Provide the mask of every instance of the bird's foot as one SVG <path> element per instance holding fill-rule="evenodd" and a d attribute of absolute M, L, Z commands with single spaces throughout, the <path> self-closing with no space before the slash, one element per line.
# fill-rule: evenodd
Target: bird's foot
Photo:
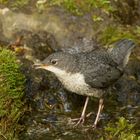
<path fill-rule="evenodd" d="M 82 126 L 84 124 L 85 120 L 85 116 L 80 116 L 82 117 L 78 118 L 78 122 L 73 126 L 76 127 L 81 124 Z"/>
<path fill-rule="evenodd" d="M 92 126 L 93 129 L 96 129 L 96 126 L 98 125 L 94 124 Z"/>
<path fill-rule="evenodd" d="M 76 124 L 74 124 L 74 127 L 76 127 L 81 124 L 82 126 L 84 124 L 85 120 L 85 116 L 81 116 L 80 118 L 71 119 L 70 121 L 72 122 L 76 122 Z"/>
<path fill-rule="evenodd" d="M 77 123 L 73 126 L 76 127 L 81 124 L 82 126 L 84 124 L 85 120 L 85 118 L 88 118 L 93 114 L 95 113 L 91 112 L 89 113 L 85 116 L 82 116 L 79 118 L 70 119 L 71 122 L 76 122 L 77 120 Z"/>

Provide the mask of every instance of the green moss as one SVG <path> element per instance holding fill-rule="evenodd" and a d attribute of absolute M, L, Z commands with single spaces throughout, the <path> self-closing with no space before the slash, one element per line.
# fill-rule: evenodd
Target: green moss
<path fill-rule="evenodd" d="M 102 42 L 102 44 L 106 44 L 107 45 L 112 43 L 118 40 L 125 38 L 131 39 L 137 42 L 138 39 L 135 33 L 134 32 L 134 28 L 121 26 L 117 25 L 112 26 L 114 25 L 108 27 L 107 25 L 105 28 L 102 32 L 99 38 L 100 42 Z"/>
<path fill-rule="evenodd" d="M 20 8 L 22 8 L 24 6 L 29 5 L 27 4 L 31 1 L 29 0 L 13 0 L 15 1 L 9 0 L 0 0 L 0 4 L 8 5 L 13 8 L 15 9 Z"/>
<path fill-rule="evenodd" d="M 30 0 L 15 0 L 15 2 L 11 3 L 12 7 L 16 8 L 20 8 L 24 6 L 28 5 L 29 1 Z"/>
<path fill-rule="evenodd" d="M 0 136 L 3 136 L 7 138 L 8 139 L 12 139 L 14 135 L 18 120 L 22 114 L 22 109 L 23 103 L 21 100 L 23 96 L 24 92 L 24 88 L 25 78 L 21 72 L 19 63 L 18 63 L 14 53 L 12 51 L 0 48 Z"/>
<path fill-rule="evenodd" d="M 64 7 L 66 9 L 72 13 L 78 15 L 82 15 L 86 13 L 86 12 L 90 12 L 97 8 L 99 8 L 106 13 L 110 13 L 108 12 L 113 11 L 113 7 L 111 5 L 110 0 L 80 0 L 82 1 L 78 0 L 52 0 L 49 2 L 48 3 L 50 6 L 55 5 Z"/>
<path fill-rule="evenodd" d="M 136 140 L 140 139 L 140 136 L 138 136 L 136 131 L 134 127 L 135 127 L 135 124 L 132 124 L 127 120 L 123 117 L 120 117 L 118 121 L 115 123 L 109 123 L 104 129 L 104 135 L 101 139 L 100 137 L 100 140 L 109 140 L 107 139 L 112 140 Z"/>
<path fill-rule="evenodd" d="M 0 4 L 7 4 L 8 2 L 8 0 L 0 0 Z"/>
<path fill-rule="evenodd" d="M 45 6 L 59 6 L 64 8 L 70 12 L 76 15 L 83 15 L 88 12 L 94 11 L 94 9 L 98 9 L 98 8 L 103 12 L 109 14 L 109 12 L 115 11 L 114 10 L 114 9 L 112 5 L 111 4 L 110 0 L 51 0 L 47 1 L 41 0 L 34 0 L 36 1 L 30 0 L 0 0 L 0 4 L 5 4 L 12 8 L 17 9 L 21 8 L 30 4 L 30 2 L 34 2 L 36 6 L 39 10 L 43 10 L 47 7 Z"/>

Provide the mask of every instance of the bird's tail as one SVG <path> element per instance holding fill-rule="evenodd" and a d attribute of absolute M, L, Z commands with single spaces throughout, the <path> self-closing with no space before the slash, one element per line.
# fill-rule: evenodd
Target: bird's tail
<path fill-rule="evenodd" d="M 130 54 L 131 54 L 132 50 L 136 45 L 132 40 L 124 39 L 122 40 L 121 40 L 113 44 L 113 48 L 109 50 L 109 52 L 112 58 L 119 66 L 119 67 L 123 67 L 121 68 L 125 67 L 128 62 Z"/>

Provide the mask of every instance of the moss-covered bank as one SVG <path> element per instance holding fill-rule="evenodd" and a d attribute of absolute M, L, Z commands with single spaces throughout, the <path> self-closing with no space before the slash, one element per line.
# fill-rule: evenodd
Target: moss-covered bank
<path fill-rule="evenodd" d="M 17 60 L 15 55 L 12 51 L 5 49 L 0 48 L 0 139 L 4 139 L 13 140 L 15 136 L 17 129 L 17 124 L 20 117 L 22 115 L 23 109 L 22 107 L 24 103 L 21 100 L 23 96 L 24 92 L 24 88 L 25 78 L 23 74 L 21 73 L 20 69 L 20 65 Z"/>

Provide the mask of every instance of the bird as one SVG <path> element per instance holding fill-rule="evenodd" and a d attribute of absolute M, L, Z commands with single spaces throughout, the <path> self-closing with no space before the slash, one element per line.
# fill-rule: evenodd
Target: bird
<path fill-rule="evenodd" d="M 123 75 L 124 71 L 125 68 L 129 60 L 129 57 L 132 51 L 132 50 L 136 45 L 132 40 L 128 39 L 123 39 L 116 42 L 112 45 L 113 47 L 107 50 L 103 49 L 99 49 L 88 52 L 84 52 L 80 53 L 72 54 L 65 52 L 58 51 L 51 54 L 41 62 L 37 64 L 34 64 L 35 68 L 38 69 L 44 69 L 51 72 L 55 74 L 58 79 L 62 84 L 68 91 L 73 92 L 80 95 L 86 96 L 86 100 L 84 105 L 83 110 L 79 119 L 75 126 L 77 126 L 84 123 L 85 119 L 86 110 L 88 103 L 90 97 L 94 97 L 99 98 L 99 102 L 98 111 L 96 117 L 96 118 L 92 127 L 96 128 L 97 123 L 98 123 L 101 112 L 104 106 L 103 103 L 104 99 L 104 93 L 105 95 L 104 89 L 110 87 L 114 83 Z"/>

